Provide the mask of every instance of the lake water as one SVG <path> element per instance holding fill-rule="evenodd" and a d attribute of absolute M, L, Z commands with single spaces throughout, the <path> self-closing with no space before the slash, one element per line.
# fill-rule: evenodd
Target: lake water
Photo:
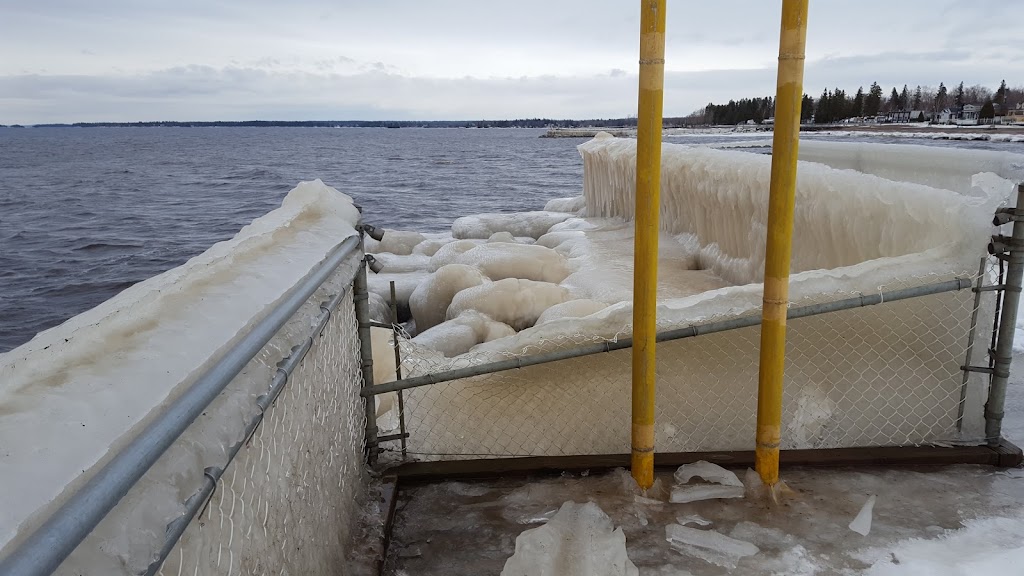
<path fill-rule="evenodd" d="M 280 205 L 282 198 L 298 181 L 318 178 L 355 198 L 363 207 L 366 220 L 376 225 L 423 231 L 444 231 L 458 215 L 541 209 L 549 198 L 581 194 L 582 164 L 576 148 L 581 139 L 539 139 L 544 130 L 515 129 L 133 128 L 37 128 L 0 130 L 0 352 L 29 340 L 34 334 L 98 304 L 132 284 L 179 265 L 216 242 L 230 238 L 240 227 Z M 924 144 L 1024 151 L 1024 145 L 981 142 L 920 141 Z M 670 138 L 677 143 L 708 143 L 733 137 Z"/>

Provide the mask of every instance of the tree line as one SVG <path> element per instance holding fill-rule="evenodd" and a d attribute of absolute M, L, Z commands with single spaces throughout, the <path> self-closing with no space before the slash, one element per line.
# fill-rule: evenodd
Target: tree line
<path fill-rule="evenodd" d="M 919 111 L 932 115 L 948 108 L 955 108 L 970 104 L 981 105 L 980 118 L 992 118 L 1024 102 L 1024 87 L 1009 88 L 1004 79 L 995 91 L 982 85 L 966 86 L 961 82 L 951 90 L 943 82 L 936 87 L 919 85 L 912 89 L 906 84 L 900 89 L 893 87 L 887 97 L 881 85 L 874 81 L 866 91 L 861 85 L 852 96 L 841 88 L 825 88 L 817 100 L 806 93 L 802 96 L 801 121 L 825 124 L 839 122 L 852 118 L 868 118 L 900 111 Z M 717 124 L 732 125 L 752 121 L 759 124 L 766 119 L 774 117 L 774 102 L 772 97 L 732 99 L 726 104 L 711 103 L 684 118 L 684 124 Z"/>

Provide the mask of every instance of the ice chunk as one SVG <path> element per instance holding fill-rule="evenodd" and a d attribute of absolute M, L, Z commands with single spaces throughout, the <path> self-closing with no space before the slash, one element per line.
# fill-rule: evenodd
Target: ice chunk
<path fill-rule="evenodd" d="M 440 248 L 454 241 L 450 234 L 444 234 L 442 235 L 426 235 L 426 239 L 414 247 L 412 253 L 415 254 L 420 254 L 432 257 Z"/>
<path fill-rule="evenodd" d="M 374 257 L 382 266 L 382 273 L 401 273 L 427 271 L 430 264 L 431 258 L 422 254 L 398 255 L 386 253 L 374 253 Z"/>
<path fill-rule="evenodd" d="M 379 296 L 390 305 L 391 298 L 390 287 L 390 282 L 394 281 L 396 285 L 396 297 L 400 321 L 404 321 L 410 317 L 409 299 L 419 284 L 428 277 L 428 273 L 422 271 L 393 273 L 385 272 L 377 274 L 370 272 L 367 276 L 368 291 Z M 390 313 L 388 323 L 390 321 Z"/>
<path fill-rule="evenodd" d="M 487 240 L 488 243 L 496 243 L 500 242 L 509 243 L 515 243 L 515 238 L 510 232 L 504 231 L 502 232 L 497 232 L 491 235 Z"/>
<path fill-rule="evenodd" d="M 743 498 L 745 494 L 743 486 L 726 486 L 714 484 L 702 484 L 698 485 L 677 486 L 672 489 L 670 501 L 674 503 L 684 503 L 712 499 Z"/>
<path fill-rule="evenodd" d="M 556 198 L 549 201 L 545 205 L 544 210 L 550 212 L 562 212 L 576 214 L 586 209 L 586 201 L 585 196 L 580 196 L 564 198 Z"/>
<path fill-rule="evenodd" d="M 507 278 L 518 278 L 558 284 L 570 274 L 568 263 L 564 256 L 551 249 L 536 245 L 524 245 L 513 243 L 498 242 L 477 246 L 457 256 L 453 262 L 477 267 L 492 280 L 499 280 Z"/>
<path fill-rule="evenodd" d="M 585 299 L 577 299 L 554 305 L 545 311 L 537 320 L 538 325 L 564 318 L 576 318 L 588 316 L 602 310 L 607 307 L 607 304 L 598 301 Z"/>
<path fill-rule="evenodd" d="M 409 297 L 409 305 L 412 315 L 415 320 L 419 331 L 425 331 L 445 321 L 447 310 L 455 295 L 465 289 L 483 284 L 488 280 L 477 268 L 461 264 L 449 264 L 439 269 L 420 283 Z"/>
<path fill-rule="evenodd" d="M 389 303 L 383 296 L 375 292 L 368 293 L 368 304 L 370 312 L 370 318 L 376 321 L 389 324 L 393 321 Z"/>
<path fill-rule="evenodd" d="M 691 514 L 689 515 L 677 517 L 677 522 L 682 526 L 686 526 L 690 524 L 693 524 L 700 527 L 705 527 L 709 526 L 713 523 L 698 514 Z"/>
<path fill-rule="evenodd" d="M 437 325 L 419 334 L 412 341 L 441 352 L 448 357 L 456 356 L 467 352 L 474 346 L 481 343 L 513 335 L 515 331 L 509 325 L 494 320 L 474 310 L 466 310 L 457 317 Z"/>
<path fill-rule="evenodd" d="M 758 547 L 751 543 L 729 537 L 712 530 L 703 530 L 682 526 L 678 524 L 668 524 L 666 528 L 666 539 L 674 549 L 684 554 L 694 556 L 716 565 L 731 569 L 736 567 L 737 562 L 744 557 L 755 555 L 760 551 Z"/>
<path fill-rule="evenodd" d="M 726 486 L 742 487 L 743 485 L 734 473 L 718 465 L 703 460 L 694 463 L 681 465 L 674 474 L 675 481 L 680 484 L 687 484 L 693 477 L 698 477 L 708 482 L 712 482 Z"/>
<path fill-rule="evenodd" d="M 614 528 L 611 520 L 595 503 L 578 504 L 574 502 L 565 502 L 556 514 L 543 526 L 524 531 L 516 538 L 515 553 L 506 562 L 501 576 L 638 576 L 638 571 L 627 555 L 624 535 L 621 528 Z"/>
<path fill-rule="evenodd" d="M 849 527 L 851 530 L 865 536 L 869 534 L 871 528 L 873 507 L 876 500 L 876 495 L 871 495 L 867 500 L 853 521 L 850 522 Z"/>
<path fill-rule="evenodd" d="M 427 270 L 433 272 L 448 264 L 454 263 L 457 257 L 463 253 L 468 251 L 483 243 L 483 240 L 458 240 L 446 244 L 437 250 L 431 258 Z"/>
<path fill-rule="evenodd" d="M 454 221 L 451 232 L 456 239 L 485 239 L 497 232 L 509 232 L 514 236 L 527 236 L 534 239 L 538 238 L 547 232 L 554 225 L 573 217 L 570 213 L 536 211 L 517 213 L 493 213 L 462 217 Z"/>
<path fill-rule="evenodd" d="M 456 294 L 447 312 L 447 318 L 452 319 L 457 317 L 467 310 L 476 310 L 498 321 L 509 325 L 517 331 L 534 325 L 541 314 L 552 306 L 566 301 L 569 297 L 568 290 L 555 284 L 510 278 L 466 289 Z"/>
<path fill-rule="evenodd" d="M 731 498 L 742 498 L 744 494 L 744 487 L 735 474 L 715 464 L 705 461 L 699 461 L 694 463 L 680 466 L 676 471 L 674 475 L 677 485 L 672 489 L 670 501 L 676 503 L 682 503 L 708 499 Z M 700 478 L 712 484 L 694 484 L 686 485 L 695 477 Z"/>
<path fill-rule="evenodd" d="M 422 233 L 410 231 L 404 231 L 389 229 L 385 229 L 383 239 L 371 246 L 369 243 L 372 239 L 368 238 L 363 241 L 367 244 L 366 251 L 372 253 L 389 253 L 397 255 L 409 255 L 413 253 L 413 248 L 422 242 L 426 239 Z"/>

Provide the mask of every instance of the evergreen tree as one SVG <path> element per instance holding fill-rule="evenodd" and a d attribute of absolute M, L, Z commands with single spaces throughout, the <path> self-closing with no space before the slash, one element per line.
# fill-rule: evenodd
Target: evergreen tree
<path fill-rule="evenodd" d="M 865 99 L 864 110 L 864 115 L 871 117 L 877 116 L 880 111 L 881 107 L 883 92 L 880 86 L 874 81 L 871 86 L 868 94 Z"/>
<path fill-rule="evenodd" d="M 905 84 L 899 96 L 899 110 L 907 110 L 909 105 L 910 97 L 907 84 Z"/>
<path fill-rule="evenodd" d="M 979 119 L 990 119 L 994 118 L 995 114 L 994 107 L 992 100 L 987 100 L 981 108 L 979 112 Z"/>
<path fill-rule="evenodd" d="M 825 89 L 818 101 L 815 110 L 815 124 L 826 124 L 832 122 L 830 106 L 831 106 L 829 89 Z"/>
<path fill-rule="evenodd" d="M 1007 92 L 1008 91 L 1005 79 L 1002 80 L 999 88 L 996 93 L 994 103 L 999 105 L 1001 110 L 1005 112 L 1006 108 L 1006 104 Z"/>
<path fill-rule="evenodd" d="M 910 107 L 914 110 L 920 110 L 922 106 L 922 88 L 919 84 L 915 90 L 912 101 L 912 106 Z"/>
<path fill-rule="evenodd" d="M 936 112 L 944 110 L 947 106 L 947 93 L 948 95 L 947 89 L 941 81 L 935 99 L 935 110 Z"/>
<path fill-rule="evenodd" d="M 964 83 L 961 81 L 956 90 L 954 100 L 956 106 L 961 107 L 965 104 L 964 99 Z"/>
<path fill-rule="evenodd" d="M 809 122 L 814 114 L 815 100 L 805 93 L 802 98 L 801 103 L 801 122 Z"/>
<path fill-rule="evenodd" d="M 850 110 L 851 117 L 852 116 L 858 117 L 863 115 L 864 105 L 864 95 L 863 88 L 859 87 L 856 94 L 853 99 Z"/>
<path fill-rule="evenodd" d="M 893 87 L 890 96 L 887 106 L 889 112 L 894 112 L 900 109 L 900 102 L 899 104 L 900 97 L 895 87 Z"/>

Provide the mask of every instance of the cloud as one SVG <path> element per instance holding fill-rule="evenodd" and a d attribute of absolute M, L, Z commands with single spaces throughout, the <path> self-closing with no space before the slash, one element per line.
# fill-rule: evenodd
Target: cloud
<path fill-rule="evenodd" d="M 523 0 L 513 3 L 442 0 L 403 3 L 344 0 L 299 0 L 289 3 L 186 0 L 158 5 L 121 0 L 55 0 L 47 3 L 12 3 L 0 23 L 0 51 L 20 57 L 0 60 L 0 123 L 26 123 L 119 120 L 502 118 L 530 116 L 586 118 L 635 114 L 638 12 L 635 5 L 619 0 Z M 856 3 L 813 2 L 810 10 L 805 90 L 815 96 L 826 86 L 853 90 L 877 80 L 887 91 L 893 85 L 982 84 L 994 86 L 1004 77 L 1012 86 L 1024 80 L 1024 51 L 1011 18 L 993 18 L 982 10 L 962 10 L 954 0 L 860 1 Z M 716 3 L 669 3 L 665 114 L 683 115 L 711 101 L 774 93 L 779 1 L 724 0 Z"/>

